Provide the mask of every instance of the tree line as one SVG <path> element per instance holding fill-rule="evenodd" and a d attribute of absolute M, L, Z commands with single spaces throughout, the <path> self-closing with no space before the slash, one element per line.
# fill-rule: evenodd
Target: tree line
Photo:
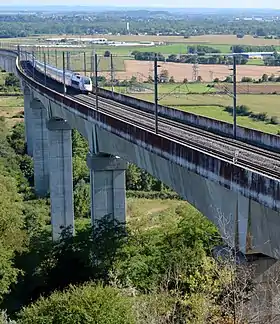
<path fill-rule="evenodd" d="M 233 65 L 233 58 L 229 56 L 221 55 L 210 56 L 201 54 L 200 55 L 184 54 L 179 55 L 175 54 L 171 54 L 166 58 L 162 53 L 156 53 L 157 55 L 158 61 L 181 63 L 196 64 L 194 63 L 203 64 L 216 64 Z M 135 51 L 131 53 L 134 55 L 135 60 L 149 61 L 153 61 L 155 57 L 155 52 L 145 52 Z M 248 59 L 242 55 L 238 55 L 236 58 L 236 63 L 240 65 L 244 65 L 248 63 Z"/>
<path fill-rule="evenodd" d="M 0 38 L 23 37 L 44 34 L 88 34 L 90 35 L 99 33 L 104 34 L 112 33 L 115 34 L 127 34 L 126 22 L 130 22 L 130 33 L 136 34 L 141 33 L 151 35 L 180 35 L 186 37 L 211 34 L 231 34 L 241 38 L 245 35 L 252 35 L 255 37 L 278 38 L 280 34 L 280 27 L 273 19 L 269 19 L 261 21 L 240 19 L 238 22 L 232 14 L 220 15 L 219 13 L 211 14 L 211 19 L 206 14 L 195 15 L 172 13 L 166 11 L 160 12 L 152 12 L 141 11 L 131 12 L 128 16 L 124 13 L 114 12 L 89 12 L 84 13 L 66 12 L 62 12 L 50 14 L 44 13 L 31 13 L 27 15 L 20 13 L 3 14 L 0 18 Z"/>

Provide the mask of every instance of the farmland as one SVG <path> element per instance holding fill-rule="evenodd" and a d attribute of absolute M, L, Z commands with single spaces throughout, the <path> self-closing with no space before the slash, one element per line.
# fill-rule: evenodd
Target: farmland
<path fill-rule="evenodd" d="M 259 84 L 249 83 L 243 82 L 245 83 L 238 83 L 237 86 L 237 93 L 240 94 L 280 94 L 280 85 L 279 83 L 267 82 Z M 227 92 L 231 92 L 232 90 L 232 84 L 221 83 L 217 83 L 216 82 L 215 87 L 218 91 Z"/>
<path fill-rule="evenodd" d="M 120 80 L 129 80 L 132 76 L 136 76 L 140 79 L 142 75 L 143 82 L 147 80 L 149 75 L 153 75 L 153 62 L 146 61 L 124 60 L 125 71 L 116 72 L 115 77 Z M 161 70 L 166 70 L 169 72 L 169 76 L 173 76 L 176 82 L 182 82 L 186 78 L 190 81 L 192 80 L 193 70 L 193 65 L 191 64 L 182 63 L 160 62 L 159 74 Z M 216 78 L 223 80 L 233 72 L 230 70 L 231 66 L 225 65 L 200 64 L 198 67 L 198 75 L 202 77 L 202 80 L 206 82 L 211 82 Z M 269 75 L 273 74 L 277 76 L 279 73 L 279 67 L 265 66 L 252 66 L 243 65 L 237 67 L 237 80 L 240 81 L 244 77 L 250 77 L 254 79 L 260 79 L 264 73 Z"/>
<path fill-rule="evenodd" d="M 175 44 L 182 43 L 187 45 L 190 44 L 197 44 L 210 45 L 214 47 L 214 44 L 228 46 L 219 48 L 225 49 L 233 45 L 239 44 L 244 45 L 269 45 L 280 46 L 280 39 L 266 39 L 262 37 L 255 38 L 249 35 L 246 35 L 242 38 L 238 38 L 234 35 L 212 35 L 190 36 L 189 38 L 185 38 L 182 36 L 166 36 L 144 35 L 108 35 L 101 34 L 97 35 L 94 35 L 94 37 L 103 37 L 113 41 L 132 42 L 163 42 L 171 44 Z M 75 35 L 67 35 L 67 37 L 78 37 Z M 91 36 L 83 35 L 80 37 L 93 37 Z M 18 40 L 22 41 L 22 38 Z"/>

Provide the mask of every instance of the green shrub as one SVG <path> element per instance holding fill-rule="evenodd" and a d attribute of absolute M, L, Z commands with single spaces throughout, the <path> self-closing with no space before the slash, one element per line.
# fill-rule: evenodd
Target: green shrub
<path fill-rule="evenodd" d="M 68 290 L 64 292 L 55 292 L 48 298 L 41 298 L 35 303 L 22 310 L 19 316 L 18 324 L 50 324 L 54 323 L 73 324 L 83 323 L 86 324 L 92 323 L 101 324 L 131 324 L 135 323 L 132 306 L 132 298 L 122 295 L 120 290 L 110 287 L 104 287 L 100 285 L 88 284 L 81 287 L 70 286 Z"/>
<path fill-rule="evenodd" d="M 136 198 L 155 199 L 163 199 L 182 200 L 182 198 L 176 192 L 170 191 L 148 191 L 150 192 L 144 191 L 136 191 L 128 190 L 126 193 L 126 197 L 129 198 Z"/>
<path fill-rule="evenodd" d="M 270 119 L 270 124 L 274 124 L 275 125 L 279 124 L 279 122 L 277 116 L 271 116 Z"/>

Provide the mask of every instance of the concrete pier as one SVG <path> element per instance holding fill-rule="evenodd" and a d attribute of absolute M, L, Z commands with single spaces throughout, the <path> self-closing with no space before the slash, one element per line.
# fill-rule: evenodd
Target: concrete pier
<path fill-rule="evenodd" d="M 24 88 L 24 113 L 25 133 L 25 139 L 27 146 L 27 153 L 29 156 L 33 156 L 33 139 L 32 130 L 33 132 L 32 125 L 32 117 L 31 104 L 32 98 L 30 89 L 26 86 Z"/>
<path fill-rule="evenodd" d="M 59 239 L 61 232 L 64 228 L 69 228 L 72 233 L 74 232 L 74 217 L 73 194 L 73 184 L 72 161 L 72 147 L 71 128 L 67 122 L 63 120 L 57 120 L 53 119 L 47 122 L 47 126 L 49 130 L 49 159 L 50 181 L 51 214 L 52 232 L 53 240 Z"/>
<path fill-rule="evenodd" d="M 248 303 L 247 308 L 248 319 L 253 323 L 280 323 L 280 262 L 273 258 L 260 254 L 247 255 L 249 265 L 252 267 L 254 279 L 252 283 L 254 287 L 251 298 Z"/>
<path fill-rule="evenodd" d="M 49 181 L 48 158 L 49 156 L 48 131 L 46 127 L 47 112 L 44 106 L 40 101 L 35 99 L 31 102 L 32 114 L 32 123 L 30 127 L 32 128 L 33 149 L 34 169 L 34 184 L 37 195 L 43 197 L 47 195 L 49 190 Z"/>
<path fill-rule="evenodd" d="M 90 170 L 91 196 L 91 213 L 92 225 L 106 215 L 111 215 L 116 220 L 122 223 L 125 223 L 126 209 L 126 201 L 125 178 L 125 171 L 127 166 L 126 162 L 117 157 L 98 154 L 99 155 L 88 154 L 87 159 L 87 164 Z"/>

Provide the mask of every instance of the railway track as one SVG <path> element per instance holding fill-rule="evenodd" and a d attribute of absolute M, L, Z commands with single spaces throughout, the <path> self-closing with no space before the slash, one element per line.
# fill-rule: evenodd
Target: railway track
<path fill-rule="evenodd" d="M 229 138 L 225 137 L 181 123 L 165 118 L 159 116 L 158 123 L 159 134 L 163 136 L 174 140 L 193 149 L 198 150 L 208 155 L 219 157 L 220 159 L 253 171 L 265 174 L 270 177 L 280 179 L 280 154 Z M 152 113 L 141 111 L 139 109 L 116 102 L 110 99 L 99 97 L 98 99 L 100 111 L 123 120 L 134 125 L 150 131 L 154 131 L 154 116 Z M 92 109 L 96 109 L 95 105 L 96 103 L 95 95 L 91 94 L 87 95 L 79 94 L 75 91 L 70 95 L 66 95 L 76 101 L 88 106 Z M 63 85 L 58 84 L 53 80 L 48 80 L 47 85 L 52 87 L 56 90 L 63 92 Z M 36 73 L 35 80 L 40 82 L 44 81 L 44 76 L 40 73 Z M 26 71 L 30 77 L 34 73 L 26 66 Z"/>
<path fill-rule="evenodd" d="M 202 135 L 201 131 L 196 129 L 194 133 L 192 133 L 193 127 L 163 118 L 159 118 L 159 122 L 158 126 L 159 134 L 171 139 L 173 139 L 193 149 L 198 150 L 208 155 L 210 155 L 221 158 L 220 159 L 236 165 L 241 166 L 246 169 L 250 169 L 256 172 L 261 172 L 270 177 L 280 178 L 280 154 L 271 152 L 276 158 L 270 157 L 270 151 L 257 148 L 257 153 L 254 146 L 250 147 L 247 143 L 245 149 L 242 145 L 244 144 L 231 140 L 235 143 L 228 144 L 228 139 L 221 136 L 217 139 L 214 133 L 211 142 L 208 137 L 209 132 L 203 131 L 203 135 L 207 135 L 207 137 Z M 120 111 L 119 106 L 112 103 L 106 103 L 99 99 L 99 110 L 110 114 L 137 126 L 154 132 L 154 121 L 149 113 L 144 113 L 139 116 L 139 110 L 131 107 L 128 109 Z M 80 102 L 95 108 L 95 98 L 87 98 L 83 95 L 79 95 L 74 97 L 78 98 Z M 255 162 L 261 159 L 259 165 Z M 130 114 L 124 114 L 129 110 Z M 132 110 L 134 110 L 132 115 Z"/>
<path fill-rule="evenodd" d="M 227 144 L 230 144 L 240 150 L 245 150 L 255 153 L 260 154 L 270 159 L 273 159 L 280 162 L 280 152 L 278 153 L 271 151 L 236 140 L 231 138 L 227 138 L 223 136 L 201 129 L 182 123 L 168 119 L 163 117 L 158 117 L 159 121 L 163 121 L 167 122 L 171 125 L 178 128 L 178 129 L 182 129 L 190 131 L 194 134 L 201 135 L 199 136 L 205 135 L 209 139 L 223 143 L 226 141 Z M 129 106 L 124 105 L 109 99 L 102 98 L 102 105 L 104 101 L 115 106 L 113 107 L 119 107 L 126 110 L 126 111 L 135 112 L 139 113 L 139 109 Z M 147 112 L 141 111 L 141 116 L 150 116 L 154 116 L 154 114 Z M 95 95 L 89 94 L 89 96 L 95 99 Z M 101 102 L 101 99 L 98 100 Z M 149 118 L 155 118 L 151 117 Z"/>

